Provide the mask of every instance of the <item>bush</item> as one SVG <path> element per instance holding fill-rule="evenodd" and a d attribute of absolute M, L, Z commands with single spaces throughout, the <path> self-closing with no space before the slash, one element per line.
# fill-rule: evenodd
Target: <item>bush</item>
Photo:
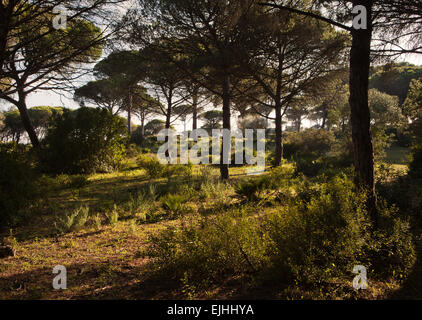
<path fill-rule="evenodd" d="M 116 205 L 115 204 L 111 212 L 107 213 L 106 216 L 108 223 L 112 226 L 116 225 L 119 219 L 119 213 L 118 209 Z"/>
<path fill-rule="evenodd" d="M 129 158 L 135 158 L 139 156 L 142 152 L 142 148 L 135 144 L 130 144 L 126 149 L 126 157 Z"/>
<path fill-rule="evenodd" d="M 288 187 L 291 185 L 294 173 L 294 167 L 290 166 L 282 166 L 272 170 L 269 174 L 260 176 L 252 179 L 243 181 L 235 185 L 235 192 L 238 197 L 246 201 L 253 202 L 269 199 L 270 196 L 269 191 L 275 191 L 284 188 Z"/>
<path fill-rule="evenodd" d="M 148 177 L 151 178 L 159 178 L 164 176 L 166 170 L 166 166 L 161 164 L 157 159 L 151 156 L 145 155 L 141 155 L 137 160 L 138 167 L 145 170 Z"/>
<path fill-rule="evenodd" d="M 171 217 L 175 218 L 181 215 L 185 209 L 186 198 L 182 195 L 174 195 L 170 194 L 165 196 L 161 199 L 162 207 L 169 213 Z"/>
<path fill-rule="evenodd" d="M 353 183 L 345 177 L 335 177 L 327 182 L 318 184 L 303 183 L 298 191 L 295 198 L 291 197 L 285 205 L 269 212 L 260 214 L 258 207 L 244 205 L 213 216 L 186 216 L 182 221 L 181 227 L 171 227 L 151 237 L 149 254 L 153 259 L 155 269 L 171 277 L 186 278 L 197 284 L 213 282 L 220 283 L 228 278 L 239 277 L 251 277 L 256 280 L 264 280 L 287 285 L 310 286 L 320 288 L 319 284 L 337 279 L 349 281 L 355 265 L 365 265 L 373 278 L 397 276 L 404 278 L 410 269 L 414 260 L 414 250 L 407 225 L 394 217 L 394 210 L 380 207 L 384 221 L 378 230 L 372 234 L 365 207 L 366 198 L 363 194 L 355 193 Z"/>
<path fill-rule="evenodd" d="M 398 216 L 398 211 L 395 207 L 387 208 L 384 203 L 379 209 L 381 216 L 379 229 L 374 232 L 371 241 L 365 249 L 368 261 L 368 265 L 370 265 L 374 275 L 381 278 L 394 278 L 402 281 L 406 278 L 414 263 L 416 258 L 414 245 L 409 223 Z"/>
<path fill-rule="evenodd" d="M 151 179 L 156 178 L 170 178 L 174 176 L 191 176 L 193 171 L 193 164 L 183 165 L 164 165 L 159 162 L 157 158 L 147 155 L 141 155 L 137 161 L 138 166 L 146 171 L 146 175 Z"/>
<path fill-rule="evenodd" d="M 138 217 L 146 219 L 147 213 L 153 208 L 154 204 L 152 196 L 148 193 L 153 189 L 149 189 L 143 192 L 139 192 L 133 195 L 132 194 L 129 196 L 129 200 L 125 203 L 125 209 L 129 214 L 130 217 L 134 218 Z"/>
<path fill-rule="evenodd" d="M 86 176 L 80 175 L 74 175 L 76 176 L 71 176 L 70 179 L 69 183 L 67 185 L 68 188 L 73 188 L 80 189 L 89 184 L 88 178 Z"/>
<path fill-rule="evenodd" d="M 89 212 L 89 207 L 82 206 L 70 213 L 68 213 L 63 217 L 57 217 L 55 224 L 56 229 L 61 233 L 65 233 L 73 231 L 77 231 L 84 227 L 88 220 Z"/>
<path fill-rule="evenodd" d="M 265 244 L 260 236 L 259 224 L 255 220 L 248 217 L 247 208 L 233 210 L 213 218 L 200 218 L 189 216 L 182 221 L 182 226 L 177 228 L 171 227 L 163 231 L 159 235 L 151 237 L 151 245 L 148 250 L 148 255 L 154 258 L 154 267 L 168 276 L 180 279 L 187 273 L 192 281 L 200 282 L 217 281 L 229 275 L 241 275 L 255 272 L 261 268 L 265 260 L 263 248 Z"/>
<path fill-rule="evenodd" d="M 362 253 L 362 249 L 368 239 L 368 224 L 364 208 L 365 197 L 354 193 L 352 183 L 346 179 L 336 178 L 330 182 L 302 191 L 296 199 L 273 216 L 268 218 L 267 224 L 271 243 L 269 252 L 272 262 L 271 270 L 277 270 L 280 279 L 288 280 L 303 284 L 316 284 L 335 276 L 340 276 L 350 273 L 354 265 L 358 264 L 359 258 Z"/>
<path fill-rule="evenodd" d="M 39 197 L 37 180 L 38 176 L 32 165 L 25 147 L 13 143 L 0 145 L 0 228 L 6 226 L 19 224 L 24 217 L 30 212 L 30 207 Z"/>
<path fill-rule="evenodd" d="M 52 127 L 48 131 L 44 143 L 44 151 L 42 154 L 43 161 L 46 165 L 45 170 L 52 173 L 81 174 L 89 174 L 99 172 L 110 172 L 119 167 L 120 162 L 123 158 L 124 154 L 124 145 L 126 138 L 126 127 L 123 119 L 112 115 L 109 111 L 101 109 L 85 108 L 81 108 L 74 111 L 67 111 L 61 116 L 56 117 Z"/>
<path fill-rule="evenodd" d="M 413 157 L 412 161 L 410 165 L 410 169 L 409 174 L 412 178 L 422 179 L 422 147 L 418 147 L 420 148 L 415 148 L 413 151 L 412 157 Z"/>
<path fill-rule="evenodd" d="M 328 153 L 332 151 L 335 141 L 335 137 L 333 132 L 321 129 L 319 130 L 310 129 L 297 133 L 291 133 L 286 137 L 286 141 L 284 145 L 284 155 L 287 159 L 291 159 L 296 162 L 297 171 L 309 176 L 317 176 L 321 170 L 327 167 L 327 162 L 334 160 L 327 157 Z"/>
<path fill-rule="evenodd" d="M 309 129 L 296 133 L 290 133 L 286 138 L 284 146 L 284 154 L 287 159 L 293 158 L 295 160 L 299 158 L 310 159 L 316 159 L 328 153 L 335 141 L 335 137 L 333 132 L 321 129 L 318 130 L 314 129 Z"/>

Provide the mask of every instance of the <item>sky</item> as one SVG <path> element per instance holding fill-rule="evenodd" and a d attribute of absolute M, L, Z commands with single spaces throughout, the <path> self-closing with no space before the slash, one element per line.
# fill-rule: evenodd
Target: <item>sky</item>
<path fill-rule="evenodd" d="M 50 106 L 72 108 L 70 109 L 78 108 L 78 103 L 74 101 L 69 93 L 65 93 L 62 95 L 49 91 L 38 91 L 40 92 L 35 92 L 28 96 L 27 101 L 27 105 L 29 108 L 37 106 Z M 422 65 L 422 54 L 416 54 L 403 57 L 400 61 L 405 61 L 417 65 Z M 183 123 L 179 122 L 175 123 L 174 126 L 178 131 L 183 131 Z M 0 106 L 0 110 L 7 110 L 11 105 L 7 103 L 2 103 Z M 235 115 L 232 124 L 235 129 L 236 127 L 237 119 Z M 187 126 L 188 129 L 192 127 L 191 119 L 188 119 Z M 306 127 L 311 125 L 311 123 L 305 120 L 303 125 Z M 135 124 L 139 124 L 139 122 L 136 118 L 132 120 Z"/>

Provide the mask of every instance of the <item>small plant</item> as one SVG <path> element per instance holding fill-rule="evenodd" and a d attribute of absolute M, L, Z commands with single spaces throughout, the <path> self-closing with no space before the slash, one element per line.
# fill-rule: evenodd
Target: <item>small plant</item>
<path fill-rule="evenodd" d="M 94 224 L 96 230 L 100 230 L 101 228 L 102 223 L 100 214 L 95 214 L 97 215 L 93 216 L 93 220 Z"/>
<path fill-rule="evenodd" d="M 188 163 L 190 164 L 182 165 L 174 165 L 166 166 L 166 169 L 164 173 L 164 176 L 168 178 L 175 176 L 178 176 L 191 177 L 193 173 L 193 167 L 192 163 Z"/>
<path fill-rule="evenodd" d="M 193 170 L 193 165 L 190 163 L 186 165 L 164 165 L 160 163 L 157 159 L 151 156 L 145 155 L 141 155 L 137 161 L 139 168 L 144 169 L 148 178 L 150 179 L 155 178 L 170 178 L 174 176 L 185 176 L 189 177 L 192 176 Z"/>
<path fill-rule="evenodd" d="M 171 216 L 176 217 L 180 215 L 181 215 L 185 208 L 184 203 L 185 205 L 186 199 L 181 195 L 173 195 L 169 194 L 161 199 L 161 202 L 163 207 Z"/>
<path fill-rule="evenodd" d="M 269 174 L 260 176 L 256 178 L 248 180 L 238 183 L 235 187 L 235 191 L 238 198 L 251 202 L 255 202 L 267 200 L 279 190 L 290 186 L 292 182 L 294 171 L 294 167 L 283 166 L 272 170 Z"/>
<path fill-rule="evenodd" d="M 89 207 L 82 206 L 69 213 L 68 213 L 63 217 L 57 217 L 55 224 L 56 229 L 61 233 L 65 233 L 78 230 L 82 228 L 86 223 L 88 219 L 89 213 Z"/>
<path fill-rule="evenodd" d="M 200 184 L 209 183 L 215 182 L 217 179 L 217 177 L 215 176 L 213 168 L 210 166 L 201 166 L 200 169 L 199 173 L 198 178 Z"/>
<path fill-rule="evenodd" d="M 138 145 L 134 144 L 130 144 L 126 149 L 125 151 L 127 159 L 128 158 L 136 158 L 142 151 L 140 147 Z"/>
<path fill-rule="evenodd" d="M 129 230 L 133 235 L 136 231 L 136 221 L 137 220 L 133 219 L 129 221 Z"/>
<path fill-rule="evenodd" d="M 138 163 L 139 168 L 143 169 L 146 171 L 146 175 L 151 179 L 152 178 L 158 178 L 163 177 L 164 174 L 166 170 L 166 166 L 162 165 L 157 159 L 150 156 L 145 155 L 141 155 L 137 160 L 137 165 Z"/>
<path fill-rule="evenodd" d="M 71 176 L 67 186 L 69 188 L 73 188 L 80 189 L 87 185 L 89 183 L 87 177 L 82 175 L 74 175 L 76 176 Z"/>
<path fill-rule="evenodd" d="M 109 213 L 106 214 L 107 219 L 109 224 L 112 226 L 116 225 L 119 219 L 119 215 L 118 208 L 115 204 L 113 210 Z"/>
<path fill-rule="evenodd" d="M 189 280 L 189 276 L 187 272 L 185 272 L 183 276 L 180 280 L 183 287 L 182 292 L 185 296 L 186 296 L 187 300 L 193 300 L 196 292 L 196 287 L 192 284 L 191 284 Z"/>
<path fill-rule="evenodd" d="M 200 190 L 200 197 L 206 200 L 211 200 L 215 203 L 217 207 L 221 208 L 231 201 L 230 195 L 233 193 L 233 189 L 230 184 L 221 182 L 213 183 L 215 182 L 206 182 L 201 185 Z"/>
<path fill-rule="evenodd" d="M 10 229 L 9 233 L 9 237 L 5 238 L 4 241 L 5 244 L 10 246 L 15 249 L 18 247 L 18 242 L 15 236 L 14 237 L 13 229 Z"/>
<path fill-rule="evenodd" d="M 145 199 L 149 199 L 151 201 L 156 201 L 158 197 L 158 195 L 157 186 L 154 184 L 149 184 L 147 189 L 143 191 L 143 194 Z"/>

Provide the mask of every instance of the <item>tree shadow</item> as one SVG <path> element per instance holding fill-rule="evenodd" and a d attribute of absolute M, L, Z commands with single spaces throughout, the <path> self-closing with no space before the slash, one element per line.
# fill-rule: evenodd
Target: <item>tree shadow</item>
<path fill-rule="evenodd" d="M 58 299 L 95 300 L 152 300 L 163 299 L 182 298 L 178 293 L 178 281 L 163 281 L 145 272 L 145 266 L 134 267 L 127 265 L 118 265 L 118 263 L 104 261 L 106 262 L 66 265 L 67 271 L 67 290 L 57 290 L 52 287 L 53 279 L 58 275 L 52 273 L 53 266 L 40 268 L 13 275 L 0 277 L 0 300 L 54 300 Z"/>

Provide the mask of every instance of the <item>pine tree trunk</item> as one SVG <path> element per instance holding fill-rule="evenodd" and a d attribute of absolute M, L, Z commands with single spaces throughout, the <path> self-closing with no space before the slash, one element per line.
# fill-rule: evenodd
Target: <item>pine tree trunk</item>
<path fill-rule="evenodd" d="M 127 114 L 128 112 L 128 125 L 127 123 L 128 129 L 128 134 L 130 138 L 131 132 L 131 115 L 133 100 L 131 89 L 129 89 L 129 100 Z"/>
<path fill-rule="evenodd" d="M 352 30 L 353 37 L 350 58 L 350 99 L 352 134 L 354 151 L 355 183 L 358 188 L 363 188 L 368 191 L 367 209 L 375 228 L 377 227 L 378 217 L 376 202 L 377 202 L 375 190 L 374 169 L 374 155 L 370 125 L 370 113 L 368 99 L 369 78 L 370 64 L 370 53 L 372 33 L 371 11 L 372 1 L 356 1 L 355 5 L 362 4 L 366 6 L 368 11 L 368 29 Z"/>
<path fill-rule="evenodd" d="M 196 130 L 197 128 L 198 110 L 198 94 L 195 92 L 192 97 L 193 105 L 192 103 L 193 111 L 193 127 L 192 125 L 193 130 Z"/>
<path fill-rule="evenodd" d="M 34 148 L 38 148 L 40 147 L 40 143 L 31 121 L 29 117 L 28 111 L 25 100 L 25 94 L 20 89 L 18 93 L 19 99 L 17 105 L 16 105 L 20 113 L 20 117 L 23 125 L 25 129 Z"/>
<path fill-rule="evenodd" d="M 276 143 L 275 149 L 275 153 L 274 166 L 278 167 L 282 164 L 283 152 L 283 141 L 282 137 L 283 133 L 282 128 L 282 123 L 281 104 L 278 102 L 276 102 L 275 111 L 276 113 L 275 118 L 275 145 Z"/>
<path fill-rule="evenodd" d="M 141 117 L 141 145 L 143 144 L 145 135 L 145 117 L 144 113 Z"/>
<path fill-rule="evenodd" d="M 325 106 L 323 106 L 323 111 L 322 120 L 321 129 L 325 129 L 327 124 L 328 112 L 327 107 Z"/>
<path fill-rule="evenodd" d="M 231 126 L 230 93 L 230 77 L 227 73 L 224 77 L 222 86 L 223 96 L 222 94 L 223 102 L 223 129 L 231 130 Z M 229 145 L 224 146 L 221 148 L 220 167 L 221 178 L 224 180 L 229 180 L 229 166 L 227 163 L 228 159 L 224 159 L 223 154 L 224 147 L 231 148 L 231 141 L 229 141 Z"/>

